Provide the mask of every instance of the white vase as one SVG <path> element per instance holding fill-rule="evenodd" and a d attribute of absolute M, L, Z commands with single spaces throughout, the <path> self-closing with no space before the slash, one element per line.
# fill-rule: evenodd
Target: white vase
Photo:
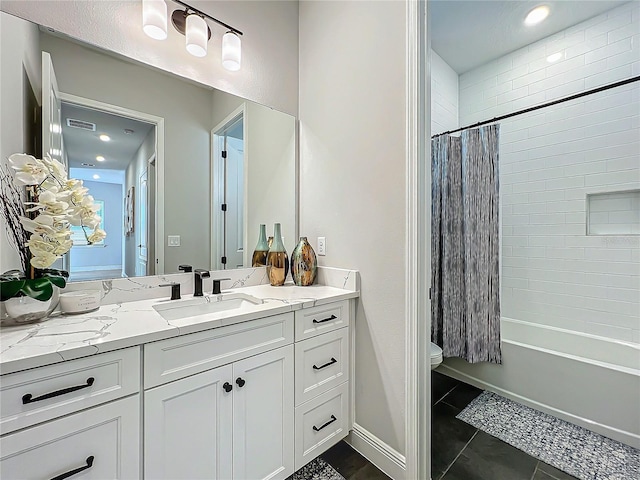
<path fill-rule="evenodd" d="M 28 296 L 14 297 L 0 303 L 0 326 L 12 326 L 33 323 L 43 320 L 57 307 L 59 300 L 59 288 L 53 284 L 53 293 L 50 299 L 45 301 L 37 300 Z"/>

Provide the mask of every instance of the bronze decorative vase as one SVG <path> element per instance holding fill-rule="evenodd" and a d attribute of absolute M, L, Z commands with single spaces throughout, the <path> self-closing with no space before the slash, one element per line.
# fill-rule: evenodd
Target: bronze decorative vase
<path fill-rule="evenodd" d="M 267 273 L 271 286 L 282 286 L 285 282 L 289 267 L 289 259 L 282 240 L 281 233 L 281 226 L 279 222 L 274 225 L 274 236 L 273 242 L 267 254 Z"/>
<path fill-rule="evenodd" d="M 316 255 L 312 247 L 308 242 L 306 237 L 300 237 L 300 241 L 294 249 L 291 255 L 291 262 L 290 260 L 292 278 L 295 285 L 300 286 L 308 286 L 313 284 L 316 278 L 317 270 L 317 260 Z"/>

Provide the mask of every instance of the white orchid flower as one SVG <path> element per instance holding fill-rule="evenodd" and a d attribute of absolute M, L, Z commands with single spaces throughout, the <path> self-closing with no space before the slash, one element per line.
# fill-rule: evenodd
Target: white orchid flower
<path fill-rule="evenodd" d="M 52 216 L 44 214 L 40 214 L 34 219 L 30 219 L 25 217 L 21 217 L 20 221 L 24 228 L 29 232 L 33 233 L 48 234 L 52 235 L 56 234 L 56 230 L 54 227 L 55 218 Z"/>
<path fill-rule="evenodd" d="M 61 182 L 67 182 L 67 173 L 63 164 L 56 159 L 52 159 L 47 153 L 42 160 L 45 164 L 50 172 L 55 178 Z"/>
<path fill-rule="evenodd" d="M 106 233 L 103 229 L 96 228 L 93 233 L 88 236 L 87 239 L 89 243 L 94 244 L 92 243 L 97 243 L 101 241 L 105 238 L 106 238 Z"/>
<path fill-rule="evenodd" d="M 25 185 L 37 185 L 41 183 L 46 179 L 49 172 L 45 163 L 38 159 L 30 155 L 24 154 L 14 154 L 9 157 L 9 163 L 11 168 L 16 171 L 15 178 L 21 183 Z"/>
<path fill-rule="evenodd" d="M 35 255 L 31 258 L 30 263 L 32 267 L 42 269 L 49 268 L 56 261 L 58 257 L 51 253 L 45 252 L 40 255 Z"/>

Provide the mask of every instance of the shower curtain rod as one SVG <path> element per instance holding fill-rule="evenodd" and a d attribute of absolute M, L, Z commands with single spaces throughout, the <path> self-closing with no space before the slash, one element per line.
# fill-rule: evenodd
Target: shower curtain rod
<path fill-rule="evenodd" d="M 500 116 L 463 127 L 438 134 L 432 136 L 431 139 L 444 135 L 450 134 L 492 123 L 509 118 L 565 102 L 618 87 L 635 82 L 640 81 L 640 76 L 636 76 L 631 78 L 610 84 L 553 101 Z"/>

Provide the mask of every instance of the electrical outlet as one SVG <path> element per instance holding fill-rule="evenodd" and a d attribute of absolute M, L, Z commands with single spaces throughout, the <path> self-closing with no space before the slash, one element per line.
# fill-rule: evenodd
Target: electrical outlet
<path fill-rule="evenodd" d="M 179 235 L 169 235 L 168 238 L 168 246 L 171 247 L 179 247 L 181 244 L 181 239 Z"/>
<path fill-rule="evenodd" d="M 327 255 L 326 254 L 326 237 L 318 237 L 317 242 L 318 251 L 318 255 L 323 256 Z"/>

